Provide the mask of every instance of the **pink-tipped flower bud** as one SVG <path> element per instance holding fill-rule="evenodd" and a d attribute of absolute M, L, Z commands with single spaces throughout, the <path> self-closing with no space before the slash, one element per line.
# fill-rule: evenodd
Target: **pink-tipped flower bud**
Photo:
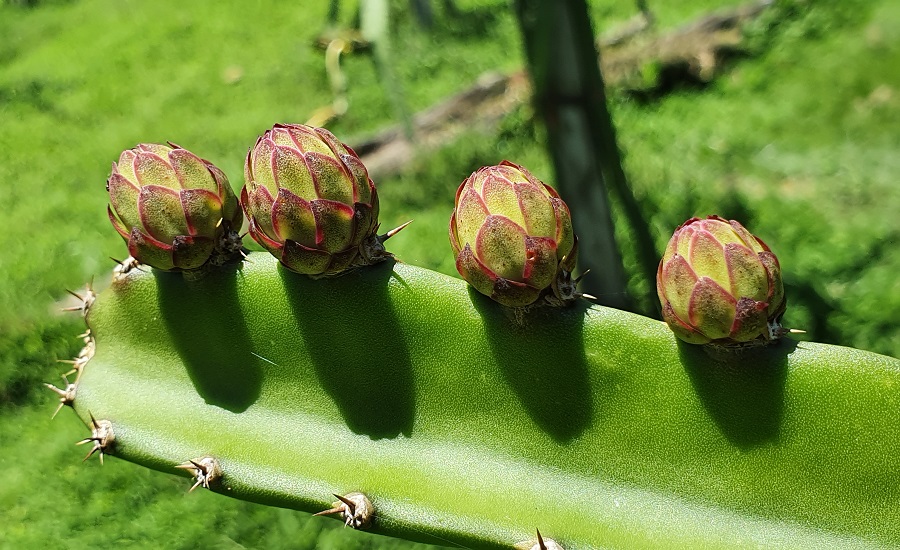
<path fill-rule="evenodd" d="M 692 218 L 677 228 L 667 247 L 658 269 L 657 286 L 664 319 L 678 337 L 688 343 L 703 344 L 739 345 L 754 341 L 763 342 L 776 339 L 782 334 L 780 319 L 786 307 L 780 266 L 776 257 L 765 243 L 745 229 L 740 223 L 711 215 L 706 219 Z"/>
<path fill-rule="evenodd" d="M 251 237 L 279 259 L 284 266 L 298 273 L 310 275 L 331 275 L 340 273 L 352 267 L 369 264 L 384 258 L 386 254 L 375 233 L 378 225 L 378 199 L 374 184 L 356 153 L 325 129 L 296 124 L 278 124 L 261 136 L 248 154 L 245 164 L 245 185 L 241 194 L 241 201 L 249 220 Z"/>
<path fill-rule="evenodd" d="M 164 271 L 192 271 L 200 268 L 212 258 L 225 259 L 240 250 L 240 238 L 236 235 L 243 222 L 243 214 L 224 173 L 211 163 L 176 145 L 141 144 L 133 149 L 124 151 L 113 165 L 107 185 L 111 204 L 108 208 L 109 219 L 116 230 L 127 242 L 130 255 L 138 261 Z"/>
<path fill-rule="evenodd" d="M 514 307 L 526 306 L 551 293 L 557 301 L 565 302 L 574 299 L 574 285 L 571 280 L 577 254 L 577 240 L 574 234 L 569 209 L 554 189 L 538 180 L 524 168 L 504 160 L 500 165 L 481 168 L 462 183 L 457 192 L 455 206 L 450 222 L 450 240 L 456 259 L 456 266 L 461 276 L 477 290 L 504 305 Z"/>

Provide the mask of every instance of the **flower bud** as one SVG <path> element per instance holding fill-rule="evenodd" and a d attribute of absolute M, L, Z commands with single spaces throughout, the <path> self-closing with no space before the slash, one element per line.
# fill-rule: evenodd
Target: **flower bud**
<path fill-rule="evenodd" d="M 677 336 L 686 342 L 698 344 L 713 343 L 725 345 L 742 344 L 756 340 L 765 341 L 776 339 L 782 334 L 780 319 L 785 309 L 785 298 L 779 262 L 764 242 L 747 231 L 740 223 L 711 215 L 706 219 L 692 218 L 677 228 L 667 247 L 658 269 L 657 289 L 662 305 L 663 318 Z"/>
<path fill-rule="evenodd" d="M 373 263 L 387 256 L 375 234 L 378 224 L 378 200 L 374 184 L 356 153 L 325 129 L 296 124 L 278 124 L 261 136 L 248 154 L 245 164 L 245 185 L 241 194 L 241 202 L 248 216 L 252 238 L 279 259 L 284 266 L 298 273 L 310 275 L 333 275 L 358 265 Z"/>
<path fill-rule="evenodd" d="M 450 221 L 450 239 L 456 259 L 456 266 L 461 276 L 480 292 L 507 306 L 520 307 L 534 303 L 538 298 L 551 292 L 556 299 L 564 302 L 574 299 L 574 286 L 571 282 L 571 273 L 575 265 L 577 253 L 577 240 L 573 232 L 569 209 L 554 189 L 535 178 L 525 168 L 504 160 L 500 165 L 481 168 L 462 183 L 457 192 L 455 208 Z"/>
<path fill-rule="evenodd" d="M 128 245 L 129 252 L 137 261 L 165 271 L 189 271 L 199 269 L 217 252 L 228 256 L 240 249 L 240 240 L 236 233 L 241 227 L 243 214 L 225 175 L 213 164 L 176 145 L 141 144 L 133 149 L 124 151 L 113 165 L 107 184 L 111 204 L 108 208 L 109 220 Z"/>

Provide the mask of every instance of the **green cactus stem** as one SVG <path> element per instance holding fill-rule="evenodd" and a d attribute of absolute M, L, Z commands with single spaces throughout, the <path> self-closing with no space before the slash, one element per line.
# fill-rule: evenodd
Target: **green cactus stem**
<path fill-rule="evenodd" d="M 252 261 L 191 281 L 177 274 L 123 269 L 87 312 L 92 351 L 79 370 L 72 407 L 91 430 L 92 453 L 125 459 L 165 472 L 193 477 L 184 485 L 246 500 L 307 511 L 341 513 L 340 520 L 387 535 L 470 548 L 535 547 L 535 531 L 567 550 L 595 548 L 694 548 L 727 547 L 854 548 L 900 546 L 900 361 L 854 349 L 788 340 L 743 352 L 709 352 L 677 341 L 663 322 L 589 304 L 532 310 L 518 323 L 502 307 L 449 276 L 389 261 L 332 279 L 313 279 L 290 272 L 267 254 L 251 254 Z"/>

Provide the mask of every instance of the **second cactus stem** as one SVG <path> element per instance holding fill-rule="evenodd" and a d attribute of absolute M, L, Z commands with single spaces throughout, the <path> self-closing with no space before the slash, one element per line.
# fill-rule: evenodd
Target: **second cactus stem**
<path fill-rule="evenodd" d="M 845 548 L 900 544 L 900 497 L 895 480 L 900 461 L 894 447 L 900 436 L 899 424 L 883 420 L 900 416 L 900 361 L 847 348 L 785 341 L 732 354 L 710 355 L 699 346 L 679 344 L 664 323 L 580 301 L 567 308 L 535 308 L 521 319 L 457 279 L 389 261 L 334 278 L 313 279 L 291 272 L 267 254 L 253 254 L 251 260 L 190 281 L 177 273 L 123 269 L 106 291 L 83 300 L 90 329 L 85 360 L 76 360 L 76 388 L 61 390 L 60 403 L 72 406 L 91 431 L 84 442 L 94 456 L 117 457 L 192 479 L 184 486 L 267 504 L 335 515 L 349 526 L 414 540 L 474 548 L 730 547 L 742 545 Z"/>

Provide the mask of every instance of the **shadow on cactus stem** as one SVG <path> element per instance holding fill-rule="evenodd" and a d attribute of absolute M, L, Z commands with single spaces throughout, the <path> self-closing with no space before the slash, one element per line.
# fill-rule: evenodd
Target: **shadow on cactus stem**
<path fill-rule="evenodd" d="M 518 318 L 513 308 L 504 307 L 469 287 L 469 292 L 474 306 L 481 315 L 486 335 L 496 362 L 500 368 L 504 379 L 516 395 L 530 418 L 557 443 L 566 444 L 578 437 L 590 425 L 594 407 L 583 341 L 584 314 L 590 304 L 585 300 L 565 308 L 543 306 L 534 308 Z M 552 355 L 553 361 L 543 360 Z"/>
<path fill-rule="evenodd" d="M 699 399 L 726 438 L 740 449 L 745 451 L 769 443 L 777 442 L 779 438 L 784 406 L 784 390 L 787 371 L 787 358 L 797 346 L 797 342 L 783 338 L 771 345 L 739 350 L 725 350 L 678 342 L 682 362 Z"/>
<path fill-rule="evenodd" d="M 237 279 L 240 274 L 240 263 L 227 266 L 196 281 L 185 280 L 181 273 L 153 271 L 159 290 L 159 309 L 178 352 L 199 395 L 208 403 L 235 413 L 241 413 L 258 400 L 261 390 L 263 371 L 260 360 L 251 353 L 252 345 L 237 295 Z"/>
<path fill-rule="evenodd" d="M 315 279 L 292 272 L 279 264 L 278 268 L 290 306 L 313 363 L 313 367 L 323 388 L 334 401 L 349 429 L 355 433 L 368 435 L 372 440 L 412 435 L 415 407 L 414 379 L 411 361 L 405 340 L 399 329 L 392 303 L 388 295 L 388 285 L 393 273 L 393 259 L 335 277 Z M 348 312 L 345 297 L 351 289 L 366 296 L 366 301 Z M 328 327 L 329 338 L 322 339 L 323 327 Z M 390 358 L 382 362 L 372 358 Z M 359 276 L 366 269 L 367 277 Z"/>

